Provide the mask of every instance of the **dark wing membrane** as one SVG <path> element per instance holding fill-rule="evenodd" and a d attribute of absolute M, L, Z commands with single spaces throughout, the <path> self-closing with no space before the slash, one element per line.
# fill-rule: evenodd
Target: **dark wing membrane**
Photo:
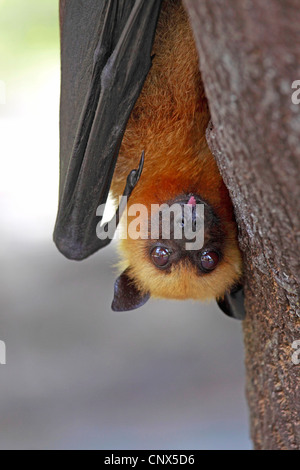
<path fill-rule="evenodd" d="M 98 205 L 106 202 L 121 142 L 129 116 L 140 93 L 151 65 L 151 51 L 161 4 L 161 0 L 86 0 L 82 2 L 65 2 L 61 32 L 62 75 L 61 95 L 60 126 L 61 143 L 60 152 L 61 165 L 59 209 L 54 234 L 54 240 L 59 250 L 67 257 L 73 259 L 83 259 L 105 245 L 96 237 L 96 227 L 99 220 L 95 215 Z"/>

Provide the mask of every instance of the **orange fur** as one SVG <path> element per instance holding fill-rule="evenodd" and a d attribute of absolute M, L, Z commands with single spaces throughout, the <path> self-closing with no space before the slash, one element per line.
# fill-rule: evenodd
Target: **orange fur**
<path fill-rule="evenodd" d="M 129 200 L 129 206 L 138 203 L 144 204 L 150 209 L 151 204 L 161 204 L 183 193 L 197 194 L 210 204 L 221 220 L 225 236 L 224 256 L 218 267 L 212 272 L 200 275 L 193 266 L 184 260 L 172 268 L 171 273 L 166 273 L 158 269 L 150 262 L 146 240 L 133 240 L 128 238 L 120 243 L 123 260 L 123 267 L 130 267 L 130 276 L 141 291 L 150 292 L 153 297 L 206 299 L 219 297 L 238 280 L 241 274 L 241 257 L 237 242 L 236 229 L 231 202 L 226 188 L 219 173 L 216 163 L 208 147 L 205 137 L 205 131 L 210 118 L 209 111 L 199 71 L 197 54 L 188 19 L 180 1 L 169 0 L 164 2 L 157 29 L 153 50 L 154 57 L 153 64 L 142 91 L 129 120 L 121 148 L 112 184 L 112 193 L 117 203 L 119 195 L 123 193 L 126 178 L 131 169 L 137 168 L 141 152 L 145 150 L 145 162 L 142 175 Z"/>

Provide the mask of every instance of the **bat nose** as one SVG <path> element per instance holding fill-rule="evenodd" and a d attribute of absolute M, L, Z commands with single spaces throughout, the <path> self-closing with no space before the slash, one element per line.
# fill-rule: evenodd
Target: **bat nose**
<path fill-rule="evenodd" d="M 184 229 L 192 229 L 193 231 L 197 231 L 203 227 L 204 221 L 204 206 L 198 205 L 181 204 L 181 208 L 182 212 L 181 216 L 176 218 L 175 223 L 182 227 Z"/>
<path fill-rule="evenodd" d="M 182 214 L 182 217 L 177 220 L 176 220 L 175 224 L 176 223 L 183 229 L 190 228 L 194 231 L 196 231 L 200 229 L 201 227 L 201 217 L 198 216 L 193 212 L 191 216 Z"/>
<path fill-rule="evenodd" d="M 154 213 L 150 223 L 151 227 L 151 234 L 154 233 L 152 239 L 169 240 L 174 250 L 179 249 L 181 252 L 187 249 L 200 250 L 206 240 L 218 237 L 218 230 L 214 229 L 218 225 L 218 221 L 210 204 L 204 201 L 197 195 L 187 194 L 167 202 L 162 209 Z"/>
<path fill-rule="evenodd" d="M 203 207 L 198 206 L 198 209 L 196 205 L 181 204 L 181 215 L 177 216 L 174 221 L 174 228 L 173 239 L 177 245 L 181 248 L 183 248 L 187 241 L 190 241 L 199 236 L 202 230 L 204 240 L 204 212 Z"/>

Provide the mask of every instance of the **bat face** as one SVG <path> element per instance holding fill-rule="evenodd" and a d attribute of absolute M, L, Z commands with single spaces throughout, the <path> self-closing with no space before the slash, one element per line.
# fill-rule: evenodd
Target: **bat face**
<path fill-rule="evenodd" d="M 179 196 L 176 200 L 168 201 L 165 205 L 161 206 L 161 210 L 155 209 L 151 214 L 150 220 L 148 220 L 149 229 L 148 234 L 150 239 L 148 246 L 149 258 L 153 265 L 160 270 L 167 273 L 171 272 L 173 267 L 183 262 L 192 266 L 198 270 L 199 274 L 213 271 L 222 259 L 222 255 L 224 242 L 224 235 L 220 221 L 209 204 L 205 203 L 198 195 L 189 194 Z"/>
<path fill-rule="evenodd" d="M 241 274 L 241 256 L 237 245 L 234 221 L 230 220 L 230 211 L 228 211 L 229 220 L 221 219 L 211 205 L 195 194 L 180 195 L 171 201 L 166 201 L 165 208 L 171 208 L 175 204 L 182 208 L 182 213 L 171 213 L 169 236 L 165 239 L 162 235 L 163 211 L 160 212 L 161 217 L 157 218 L 157 211 L 146 219 L 139 219 L 140 230 L 139 239 L 130 239 L 130 217 L 128 218 L 127 233 L 128 237 L 121 242 L 121 251 L 125 270 L 121 276 L 127 278 L 125 293 L 121 288 L 122 284 L 117 281 L 113 310 L 127 310 L 127 303 L 123 301 L 132 287 L 133 291 L 131 298 L 130 309 L 135 308 L 134 297 L 139 306 L 151 297 L 182 300 L 186 299 L 205 300 L 223 296 L 225 291 L 237 282 Z M 184 236 L 186 225 L 193 225 L 196 229 L 194 238 Z M 197 226 L 197 207 L 202 207 L 203 220 Z M 153 230 L 153 221 L 157 226 L 154 231 L 159 234 L 158 238 L 150 238 Z M 201 244 L 197 245 L 196 240 L 202 230 Z M 184 208 L 190 209 L 184 213 Z"/>

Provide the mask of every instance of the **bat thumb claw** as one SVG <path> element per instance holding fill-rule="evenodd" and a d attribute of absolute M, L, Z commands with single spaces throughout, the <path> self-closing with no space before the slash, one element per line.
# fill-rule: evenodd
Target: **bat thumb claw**
<path fill-rule="evenodd" d="M 135 171 L 137 171 L 136 175 L 137 179 L 136 183 L 138 181 L 142 173 L 143 168 L 144 164 L 144 159 L 145 153 L 143 149 L 141 156 L 138 169 Z"/>
<path fill-rule="evenodd" d="M 138 182 L 142 173 L 144 162 L 144 151 L 142 151 L 141 158 L 140 160 L 138 169 L 135 169 L 130 172 L 127 178 L 127 182 L 128 188 L 130 191 L 131 192 L 134 188 Z"/>

